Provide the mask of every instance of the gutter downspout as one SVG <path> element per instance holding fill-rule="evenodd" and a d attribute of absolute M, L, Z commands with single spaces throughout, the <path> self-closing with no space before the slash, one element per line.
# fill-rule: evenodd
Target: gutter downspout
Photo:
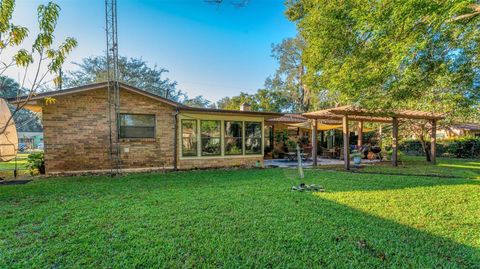
<path fill-rule="evenodd" d="M 178 118 L 179 110 L 177 106 L 176 109 L 174 113 L 174 153 L 174 159 L 173 161 L 174 171 L 177 171 L 177 167 L 178 149 Z"/>

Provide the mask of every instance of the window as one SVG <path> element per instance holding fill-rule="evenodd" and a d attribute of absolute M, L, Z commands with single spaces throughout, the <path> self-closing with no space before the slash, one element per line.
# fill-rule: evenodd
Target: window
<path fill-rule="evenodd" d="M 198 155 L 197 148 L 198 143 L 197 142 L 197 121 L 195 120 L 182 120 L 182 152 L 182 156 L 196 156 Z"/>
<path fill-rule="evenodd" d="M 210 156 L 221 155 L 221 125 L 220 121 L 212 120 L 202 120 L 200 124 L 201 126 L 201 152 L 202 156 Z"/>
<path fill-rule="evenodd" d="M 261 129 L 262 124 L 259 122 L 245 122 L 245 153 L 248 154 L 261 154 L 262 152 L 262 127 Z"/>
<path fill-rule="evenodd" d="M 242 122 L 238 121 L 224 121 L 225 128 L 224 133 L 225 131 L 225 155 L 242 155 L 243 151 L 243 145 Z"/>
<path fill-rule="evenodd" d="M 120 138 L 155 138 L 155 115 L 137 114 L 120 114 Z"/>

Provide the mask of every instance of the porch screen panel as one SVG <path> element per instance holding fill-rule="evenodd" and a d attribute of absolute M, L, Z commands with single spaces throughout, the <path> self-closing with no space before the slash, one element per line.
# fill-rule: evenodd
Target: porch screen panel
<path fill-rule="evenodd" d="M 224 122 L 225 128 L 225 155 L 242 155 L 243 153 L 243 133 L 242 128 L 243 130 L 243 125 L 241 121 L 226 121 Z"/>
<path fill-rule="evenodd" d="M 197 133 L 197 121 L 195 120 L 182 120 L 182 156 L 189 156 L 189 157 L 198 155 L 197 146 L 198 146 Z"/>
<path fill-rule="evenodd" d="M 262 152 L 262 124 L 259 122 L 245 122 L 245 153 L 248 154 L 261 154 Z"/>
<path fill-rule="evenodd" d="M 216 156 L 221 155 L 221 121 L 213 120 L 203 120 L 200 122 L 201 132 L 201 156 Z"/>
<path fill-rule="evenodd" d="M 119 134 L 120 138 L 155 138 L 155 115 L 143 114 L 120 114 L 119 121 L 120 119 L 120 130 Z"/>

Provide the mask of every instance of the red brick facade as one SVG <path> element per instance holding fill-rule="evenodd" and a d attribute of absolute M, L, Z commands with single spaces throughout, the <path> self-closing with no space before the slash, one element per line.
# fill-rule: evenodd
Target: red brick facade
<path fill-rule="evenodd" d="M 69 172 L 108 171 L 110 164 L 108 151 L 109 143 L 109 127 L 106 88 L 101 88 L 57 96 L 55 104 L 43 105 L 42 110 L 43 117 L 46 171 L 49 174 Z M 170 104 L 130 91 L 122 89 L 120 97 L 120 113 L 145 114 L 154 114 L 156 118 L 156 129 L 155 138 L 147 139 L 121 139 L 120 148 L 122 164 L 122 169 L 163 169 L 170 170 L 174 168 L 174 160 L 175 118 L 176 108 Z M 182 159 L 178 158 L 177 164 L 179 169 L 188 169 L 239 166 L 253 166 L 264 161 L 262 157 L 242 157 L 230 158 Z"/>

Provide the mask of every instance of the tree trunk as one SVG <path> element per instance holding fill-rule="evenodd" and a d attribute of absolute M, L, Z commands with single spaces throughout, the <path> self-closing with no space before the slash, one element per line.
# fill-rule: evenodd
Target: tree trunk
<path fill-rule="evenodd" d="M 428 146 L 428 145 L 423 137 L 420 140 L 427 162 L 430 162 L 431 161 L 431 157 L 430 150 Z"/>

